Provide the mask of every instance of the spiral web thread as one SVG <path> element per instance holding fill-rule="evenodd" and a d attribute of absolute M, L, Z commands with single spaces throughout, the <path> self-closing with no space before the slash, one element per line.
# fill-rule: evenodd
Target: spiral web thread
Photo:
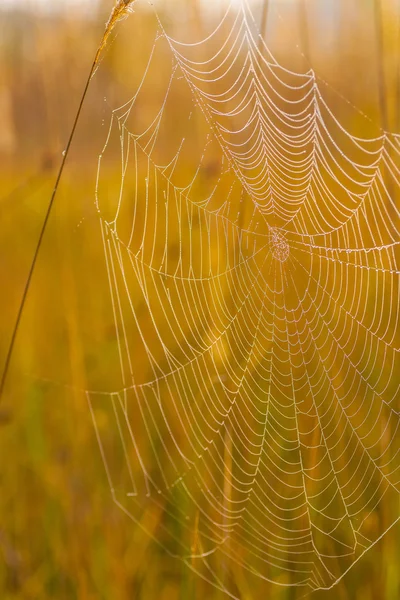
<path fill-rule="evenodd" d="M 397 519 L 400 478 L 399 417 L 399 229 L 400 139 L 386 132 L 373 139 L 356 138 L 340 124 L 321 95 L 315 74 L 296 74 L 278 65 L 259 35 L 248 4 L 229 8 L 216 30 L 201 42 L 188 44 L 170 38 L 156 14 L 157 34 L 142 79 L 129 103 L 113 111 L 106 143 L 100 156 L 96 192 L 114 319 L 121 384 L 117 392 L 89 391 L 87 396 L 114 500 L 139 523 L 145 523 L 150 508 L 162 516 L 156 533 L 147 527 L 166 551 L 183 559 L 199 575 L 233 596 L 232 573 L 241 573 L 246 579 L 319 589 L 331 587 Z M 108 151 L 116 142 L 121 148 L 121 188 L 110 199 L 103 167 Z M 163 101 L 148 101 L 156 73 Z M 146 126 L 136 117 L 144 111 L 148 117 Z"/>

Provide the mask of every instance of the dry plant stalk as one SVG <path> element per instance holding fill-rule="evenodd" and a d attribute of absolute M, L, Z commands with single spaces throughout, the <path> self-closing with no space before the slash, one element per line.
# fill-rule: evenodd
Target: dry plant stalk
<path fill-rule="evenodd" d="M 374 6 L 376 45 L 377 75 L 378 83 L 378 92 L 381 127 L 386 133 L 389 129 L 389 125 L 388 112 L 386 98 L 386 84 L 384 62 L 384 39 L 382 6 L 379 0 L 374 0 Z"/>
<path fill-rule="evenodd" d="M 91 80 L 96 70 L 101 54 L 106 46 L 110 35 L 118 21 L 126 17 L 132 11 L 135 0 L 117 0 L 108 20 L 100 43 L 98 47 L 85 85 L 67 144 L 63 154 L 59 169 L 51 197 L 46 212 L 27 278 L 18 311 L 6 357 L 0 383 L 0 402 L 2 398 L 12 356 L 23 312 L 40 250 L 59 185 L 76 129 Z"/>

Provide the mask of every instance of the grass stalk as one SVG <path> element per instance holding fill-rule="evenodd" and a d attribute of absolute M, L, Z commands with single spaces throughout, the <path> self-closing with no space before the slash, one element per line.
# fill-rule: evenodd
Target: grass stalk
<path fill-rule="evenodd" d="M 384 66 L 384 54 L 383 31 L 381 0 L 374 0 L 374 17 L 376 37 L 376 55 L 377 65 L 378 87 L 380 121 L 382 129 L 387 132 L 389 128 L 388 117 L 388 113 L 386 99 L 386 86 Z"/>
<path fill-rule="evenodd" d="M 395 132 L 398 133 L 400 132 L 400 0 L 398 0 L 397 5 L 398 18 L 397 29 L 397 52 L 398 60 L 397 64 L 396 83 L 396 93 L 395 98 L 396 102 L 395 127 Z"/>
<path fill-rule="evenodd" d="M 264 0 L 262 10 L 259 30 L 260 32 L 261 37 L 266 41 L 267 28 L 268 17 L 269 7 L 269 0 Z M 261 51 L 263 44 L 261 39 L 260 38 L 258 46 L 260 51 Z"/>
<path fill-rule="evenodd" d="M 0 383 L 0 401 L 2 399 L 13 353 L 22 317 L 38 258 L 42 245 L 44 237 L 62 176 L 83 107 L 91 81 L 99 63 L 100 57 L 117 22 L 126 16 L 131 10 L 135 0 L 117 0 L 115 5 L 106 24 L 104 32 L 97 50 L 85 84 L 69 137 L 62 158 L 54 186 L 46 211 L 24 288 L 18 310 L 17 315 L 5 361 Z"/>
<path fill-rule="evenodd" d="M 307 9 L 305 0 L 300 0 L 299 5 L 299 18 L 300 34 L 302 53 L 304 59 L 306 70 L 310 69 L 311 65 L 310 60 L 310 46 L 309 39 L 310 41 L 309 31 Z"/>

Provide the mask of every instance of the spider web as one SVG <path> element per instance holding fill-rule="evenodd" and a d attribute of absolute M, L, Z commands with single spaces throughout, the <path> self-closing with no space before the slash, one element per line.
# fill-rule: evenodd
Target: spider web
<path fill-rule="evenodd" d="M 156 13 L 157 34 L 133 98 L 112 113 L 106 144 L 99 158 L 96 196 L 113 312 L 121 386 L 116 390 L 86 392 L 114 500 L 134 519 L 151 533 L 168 553 L 181 558 L 199 575 L 234 597 L 234 575 L 242 572 L 249 582 L 259 580 L 314 589 L 331 587 L 398 518 L 400 482 L 399 413 L 399 211 L 396 204 L 400 179 L 400 139 L 386 132 L 372 139 L 356 138 L 340 124 L 322 96 L 315 73 L 296 74 L 277 63 L 259 34 L 249 6 L 245 3 L 229 8 L 217 27 L 205 40 L 189 44 L 171 38 Z M 120 147 L 120 189 L 109 190 L 105 163 L 116 147 Z M 149 523 L 149 511 L 162 517 L 156 533 Z"/>

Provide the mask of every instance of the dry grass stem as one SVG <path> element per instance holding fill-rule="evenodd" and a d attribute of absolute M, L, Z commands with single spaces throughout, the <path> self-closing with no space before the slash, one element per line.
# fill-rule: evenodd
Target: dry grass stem
<path fill-rule="evenodd" d="M 135 0 L 118 0 L 112 11 L 109 20 L 107 21 L 104 33 L 95 55 L 79 104 L 71 130 L 63 155 L 58 172 L 53 190 L 45 215 L 24 288 L 16 319 L 6 357 L 2 375 L 0 381 L 0 401 L 1 401 L 19 328 L 36 264 L 52 209 L 59 185 L 69 153 L 76 129 L 91 80 L 96 70 L 100 56 L 107 43 L 109 37 L 117 22 L 126 17 L 132 11 Z"/>

